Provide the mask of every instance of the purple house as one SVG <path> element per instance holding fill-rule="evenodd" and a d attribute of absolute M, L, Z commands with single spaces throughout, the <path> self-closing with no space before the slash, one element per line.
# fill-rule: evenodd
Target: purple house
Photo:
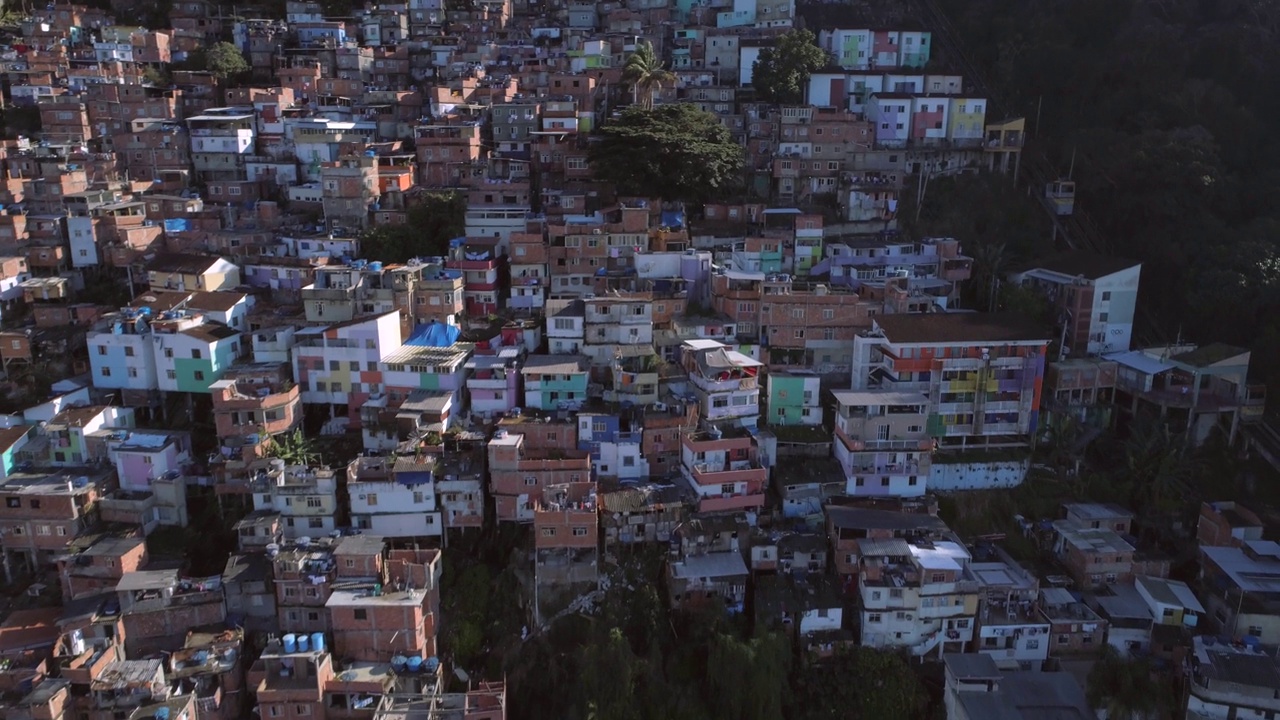
<path fill-rule="evenodd" d="M 503 347 L 495 355 L 474 355 L 466 364 L 468 375 L 466 385 L 471 411 L 482 414 L 506 413 L 518 406 L 520 396 L 521 354 L 516 347 Z"/>

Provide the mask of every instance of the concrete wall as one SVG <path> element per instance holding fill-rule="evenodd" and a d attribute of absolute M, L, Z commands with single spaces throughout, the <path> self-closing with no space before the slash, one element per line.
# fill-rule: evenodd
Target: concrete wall
<path fill-rule="evenodd" d="M 935 457 L 931 466 L 927 489 L 935 491 L 974 490 L 1015 487 L 1024 481 L 1029 469 L 1029 460 L 963 463 L 947 463 L 944 457 Z"/>

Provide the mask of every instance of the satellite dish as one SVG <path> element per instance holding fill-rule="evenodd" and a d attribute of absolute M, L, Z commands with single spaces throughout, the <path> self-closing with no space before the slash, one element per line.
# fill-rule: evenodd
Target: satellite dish
<path fill-rule="evenodd" d="M 470 682 L 468 674 L 460 667 L 455 667 L 454 674 L 461 682 L 468 683 Z"/>

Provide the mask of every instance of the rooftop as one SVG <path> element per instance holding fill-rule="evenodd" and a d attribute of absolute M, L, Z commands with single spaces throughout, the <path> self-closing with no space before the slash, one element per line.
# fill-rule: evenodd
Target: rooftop
<path fill-rule="evenodd" d="M 587 361 L 585 357 L 578 355 L 531 355 L 526 358 L 522 372 L 524 374 L 574 374 L 586 372 L 587 367 Z"/>
<path fill-rule="evenodd" d="M 723 578 L 748 575 L 748 568 L 741 554 L 735 551 L 686 556 L 683 560 L 671 564 L 671 571 L 673 578 L 680 579 L 711 578 Z"/>
<path fill-rule="evenodd" d="M 1041 269 L 1064 275 L 1095 280 L 1141 265 L 1139 262 L 1121 258 L 1103 255 L 1087 251 L 1072 251 L 1058 255 L 1037 263 L 1031 269 Z"/>
<path fill-rule="evenodd" d="M 1030 342 L 1049 342 L 1051 334 L 1034 321 L 1016 313 L 989 313 L 955 312 L 951 313 L 925 313 L 880 315 L 873 319 L 875 326 L 881 329 L 888 340 L 895 344 L 967 344 Z"/>

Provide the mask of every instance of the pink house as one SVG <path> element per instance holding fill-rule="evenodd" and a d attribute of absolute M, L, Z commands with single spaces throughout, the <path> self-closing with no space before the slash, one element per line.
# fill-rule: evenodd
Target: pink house
<path fill-rule="evenodd" d="M 940 143 L 947 137 L 949 103 L 947 98 L 925 96 L 912 98 L 913 109 L 911 117 L 911 130 L 910 139 L 913 144 L 920 145 L 931 145 Z"/>
<path fill-rule="evenodd" d="M 119 431 L 107 444 L 110 455 L 114 458 L 121 489 L 128 491 L 149 492 L 154 481 L 171 473 L 180 473 L 189 461 L 189 436 L 184 433 L 173 433 L 156 430 Z"/>

